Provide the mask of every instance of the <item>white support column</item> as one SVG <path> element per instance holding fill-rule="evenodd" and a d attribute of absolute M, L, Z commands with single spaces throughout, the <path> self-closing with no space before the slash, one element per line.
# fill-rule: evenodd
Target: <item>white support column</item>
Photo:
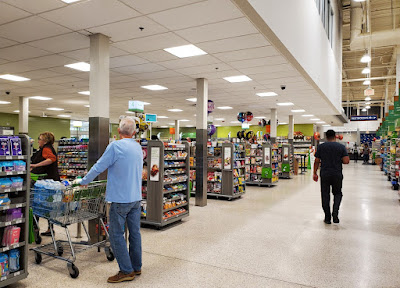
<path fill-rule="evenodd" d="M 208 102 L 208 79 L 201 78 L 196 80 L 197 88 L 196 120 L 196 188 L 195 205 L 198 206 L 203 207 L 207 205 L 207 137 L 207 120 L 208 112 L 207 114 Z"/>
<path fill-rule="evenodd" d="M 294 117 L 293 115 L 289 115 L 288 133 L 288 138 L 289 140 L 293 140 L 294 138 Z"/>
<path fill-rule="evenodd" d="M 380 109 L 380 113 L 381 117 L 379 118 L 383 118 L 384 116 L 384 106 L 382 103 Z"/>
<path fill-rule="evenodd" d="M 175 120 L 175 140 L 177 141 L 181 139 L 179 139 L 180 129 L 180 125 L 179 120 Z"/>
<path fill-rule="evenodd" d="M 397 47 L 396 62 L 396 94 L 394 95 L 399 96 L 400 94 L 399 95 L 400 76 L 400 48 L 399 46 Z"/>
<path fill-rule="evenodd" d="M 19 133 L 22 134 L 28 134 L 29 130 L 28 124 L 29 116 L 29 98 L 20 96 L 19 99 Z"/>
<path fill-rule="evenodd" d="M 270 137 L 271 135 L 271 143 L 275 143 L 276 142 L 277 132 L 277 110 L 278 109 L 274 108 L 272 109 L 271 110 L 271 123 L 270 127 L 271 131 Z"/>
<path fill-rule="evenodd" d="M 357 116 L 361 115 L 360 114 L 360 106 L 358 102 L 357 104 Z"/>
<path fill-rule="evenodd" d="M 389 104 L 388 100 L 389 102 L 388 96 L 389 98 L 389 84 L 388 80 L 386 80 L 385 91 L 385 103 L 384 101 L 385 109 L 384 114 L 385 112 L 385 114 L 389 112 Z"/>

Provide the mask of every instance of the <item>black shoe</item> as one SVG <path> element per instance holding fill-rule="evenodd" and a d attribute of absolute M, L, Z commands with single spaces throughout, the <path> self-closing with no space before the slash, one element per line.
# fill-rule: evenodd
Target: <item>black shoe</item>
<path fill-rule="evenodd" d="M 324 222 L 326 224 L 331 224 L 331 220 L 329 220 L 325 219 Z"/>
<path fill-rule="evenodd" d="M 45 231 L 47 232 L 43 232 L 39 235 L 46 236 L 51 236 L 51 232 L 49 231 Z"/>
<path fill-rule="evenodd" d="M 338 217 L 333 217 L 333 222 L 337 224 L 340 222 Z"/>

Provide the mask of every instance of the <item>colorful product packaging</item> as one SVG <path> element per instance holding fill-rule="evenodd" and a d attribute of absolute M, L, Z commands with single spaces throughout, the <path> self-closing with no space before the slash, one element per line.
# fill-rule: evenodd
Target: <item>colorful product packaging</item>
<path fill-rule="evenodd" d="M 10 137 L 11 154 L 13 156 L 18 156 L 22 155 L 21 139 L 18 137 Z"/>
<path fill-rule="evenodd" d="M 20 270 L 20 251 L 17 249 L 12 249 L 14 250 L 10 250 L 9 255 L 9 270 L 11 273 L 16 272 L 19 270 Z"/>
<path fill-rule="evenodd" d="M 10 150 L 10 145 L 9 138 L 7 137 L 0 137 L 0 156 L 7 156 L 11 155 Z"/>
<path fill-rule="evenodd" d="M 0 253 L 0 275 L 1 277 L 9 275 L 9 262 L 8 255 L 4 253 Z"/>

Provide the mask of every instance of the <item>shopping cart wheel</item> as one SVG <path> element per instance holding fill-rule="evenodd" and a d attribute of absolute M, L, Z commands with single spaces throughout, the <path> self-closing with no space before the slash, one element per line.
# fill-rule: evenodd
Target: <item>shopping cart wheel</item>
<path fill-rule="evenodd" d="M 42 237 L 38 234 L 40 233 L 38 233 L 35 238 L 35 243 L 37 244 L 41 244 L 42 240 Z"/>
<path fill-rule="evenodd" d="M 79 269 L 72 263 L 68 263 L 67 265 L 71 278 L 75 278 L 74 279 L 78 277 L 79 275 Z"/>
<path fill-rule="evenodd" d="M 106 255 L 108 261 L 112 261 L 116 258 L 115 257 L 113 253 L 113 252 L 110 247 L 105 247 L 105 251 Z"/>
<path fill-rule="evenodd" d="M 42 255 L 40 253 L 36 253 L 35 256 L 35 261 L 38 265 L 39 264 L 42 262 Z"/>

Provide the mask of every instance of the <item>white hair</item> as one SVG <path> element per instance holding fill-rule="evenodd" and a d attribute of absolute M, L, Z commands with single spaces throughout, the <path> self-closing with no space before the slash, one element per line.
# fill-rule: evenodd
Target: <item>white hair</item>
<path fill-rule="evenodd" d="M 133 134 L 136 129 L 136 124 L 134 120 L 130 117 L 125 117 L 120 121 L 119 125 L 120 133 L 124 135 L 129 135 L 129 136 L 133 135 Z"/>

